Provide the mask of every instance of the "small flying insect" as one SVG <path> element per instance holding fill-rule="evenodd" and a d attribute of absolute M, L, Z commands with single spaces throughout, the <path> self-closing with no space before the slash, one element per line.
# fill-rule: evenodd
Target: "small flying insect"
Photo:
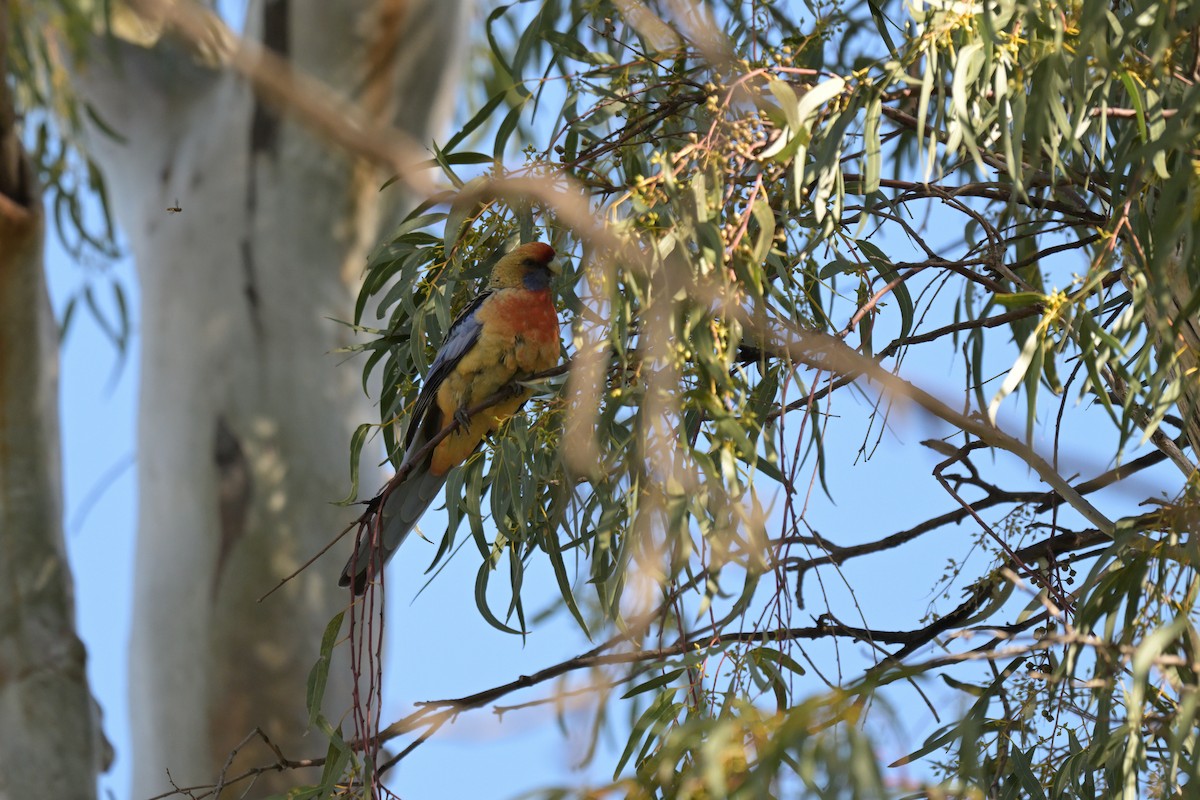
<path fill-rule="evenodd" d="M 176 198 L 174 205 L 166 208 L 169 213 L 182 213 L 182 208 L 180 207 L 178 199 Z"/>

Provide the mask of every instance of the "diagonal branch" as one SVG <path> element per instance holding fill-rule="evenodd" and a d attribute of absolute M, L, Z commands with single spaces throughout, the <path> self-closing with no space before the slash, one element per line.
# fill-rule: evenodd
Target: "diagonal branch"
<path fill-rule="evenodd" d="M 1100 530 L 1111 536 L 1115 528 L 1114 523 L 1091 504 L 1039 454 L 1030 446 L 1003 431 L 986 419 L 957 411 L 924 390 L 884 369 L 874 360 L 859 353 L 835 338 L 826 334 L 802 330 L 788 324 L 789 338 L 781 340 L 777 331 L 765 330 L 747 315 L 743 322 L 748 328 L 759 327 L 766 346 L 786 355 L 794 362 L 843 375 L 865 376 L 894 396 L 907 398 L 930 413 L 991 446 L 1011 453 L 1027 464 L 1072 507 Z"/>

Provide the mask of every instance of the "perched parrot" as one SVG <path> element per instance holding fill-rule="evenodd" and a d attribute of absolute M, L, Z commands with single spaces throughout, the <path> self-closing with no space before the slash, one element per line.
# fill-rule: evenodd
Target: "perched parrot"
<path fill-rule="evenodd" d="M 405 454 L 392 485 L 386 487 L 379 521 L 381 553 L 374 557 L 365 538 L 343 570 L 339 583 L 359 594 L 401 544 L 444 485 L 448 471 L 466 460 L 489 434 L 521 407 L 531 393 L 526 390 L 468 417 L 466 412 L 521 376 L 546 370 L 557 364 L 560 354 L 560 327 L 550 288 L 555 251 L 545 243 L 535 242 L 519 246 L 498 260 L 483 291 L 457 316 L 433 362 L 416 401 L 405 437 Z M 456 419 L 459 427 L 439 443 L 416 464 L 410 464 L 428 442 Z"/>

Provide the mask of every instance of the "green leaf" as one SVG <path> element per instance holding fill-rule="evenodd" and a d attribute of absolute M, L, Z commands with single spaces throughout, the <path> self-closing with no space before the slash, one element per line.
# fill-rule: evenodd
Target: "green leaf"
<path fill-rule="evenodd" d="M 79 293 L 71 295 L 64 307 L 59 325 L 59 340 L 60 344 L 65 341 L 78 306 Z"/>
<path fill-rule="evenodd" d="M 485 560 L 481 565 L 476 578 L 474 595 L 477 608 L 485 620 L 493 627 L 503 632 L 518 635 L 526 635 L 526 631 L 514 629 L 506 625 L 497 618 L 491 610 L 487 600 L 487 586 L 493 567 L 490 560 Z"/>
<path fill-rule="evenodd" d="M 878 94 L 872 96 L 867 106 L 864 122 L 864 177 L 863 194 L 870 195 L 879 191 L 882 157 L 882 149 L 880 133 L 880 122 L 882 114 L 882 100 Z"/>
<path fill-rule="evenodd" d="M 335 729 L 322 717 L 320 727 L 325 733 L 329 741 L 325 763 L 322 769 L 321 779 L 316 789 L 316 793 L 310 796 L 323 798 L 333 798 L 341 796 L 338 785 L 347 771 L 353 759 L 353 751 L 345 741 L 340 728 Z"/>
<path fill-rule="evenodd" d="M 1033 748 L 1028 752 L 1023 752 L 1019 747 L 1013 747 L 1009 752 L 1013 765 L 1014 773 L 1023 792 L 1022 797 L 1031 800 L 1046 800 L 1046 796 L 1041 784 L 1033 773 L 1031 768 Z"/>
<path fill-rule="evenodd" d="M 764 263 L 773 245 L 776 230 L 774 213 L 768 204 L 761 200 L 757 200 L 753 205 L 751 209 L 753 216 L 759 227 L 759 234 L 756 240 L 751 258 L 755 265 Z"/>
<path fill-rule="evenodd" d="M 590 640 L 591 634 L 576 601 L 566 569 L 558 536 L 557 530 L 549 527 L 543 531 L 541 538 L 542 545 L 549 558 L 560 593 L 570 612 Z"/>
<path fill-rule="evenodd" d="M 890 260 L 877 246 L 867 240 L 857 240 L 856 244 L 879 274 L 882 279 L 888 284 L 895 283 L 891 290 L 891 296 L 895 298 L 897 307 L 900 312 L 901 318 L 900 330 L 898 338 L 903 339 L 908 337 L 912 329 L 915 312 L 915 306 L 910 293 L 904 281 L 899 280 L 899 274 Z"/>
<path fill-rule="evenodd" d="M 337 613 L 327 625 L 322 637 L 319 656 L 310 671 L 307 683 L 306 700 L 306 707 L 308 711 L 310 728 L 316 723 L 321 713 L 321 707 L 327 683 L 333 649 L 342 625 L 345 611 Z"/>
<path fill-rule="evenodd" d="M 895 60 L 899 60 L 900 57 L 897 52 L 895 44 L 888 30 L 887 25 L 889 21 L 883 11 L 883 5 L 877 0 L 868 0 L 868 7 L 877 32 L 886 46 L 891 56 Z"/>
<path fill-rule="evenodd" d="M 477 178 L 467 183 L 463 188 L 463 192 L 451 206 L 450 211 L 446 219 L 443 241 L 444 250 L 447 255 L 451 253 L 464 233 L 464 228 L 468 218 L 477 210 L 477 201 L 472 194 L 472 188 L 482 184 L 484 178 Z"/>
<path fill-rule="evenodd" d="M 622 699 L 626 699 L 645 692 L 658 689 L 671 683 L 686 671 L 686 668 L 679 668 L 658 675 L 632 688 L 622 695 Z"/>
<path fill-rule="evenodd" d="M 989 403 L 987 411 L 988 417 L 992 424 L 996 425 L 996 414 L 1001 403 L 1022 381 L 1028 369 L 1043 346 L 1043 337 L 1040 328 L 1029 334 L 1016 360 L 1010 369 L 1001 386 Z"/>
<path fill-rule="evenodd" d="M 647 746 L 654 742 L 655 732 L 665 727 L 665 721 L 670 722 L 679 712 L 682 706 L 670 702 L 671 693 L 665 693 L 656 697 L 635 723 L 626 746 L 614 770 L 614 780 L 618 778 L 625 766 L 644 739 Z"/>
<path fill-rule="evenodd" d="M 357 426 L 351 438 L 350 449 L 350 473 L 351 487 L 346 497 L 335 504 L 345 506 L 355 502 L 358 496 L 359 484 L 359 471 L 363 446 L 370 432 L 375 426 L 365 423 Z"/>
<path fill-rule="evenodd" d="M 935 751 L 947 747 L 961 736 L 963 723 L 953 723 L 939 729 L 929 736 L 921 747 L 905 756 L 890 763 L 888 768 L 894 768 L 912 763 Z"/>
<path fill-rule="evenodd" d="M 1146 121 L 1146 115 L 1141 93 L 1138 89 L 1133 77 L 1127 70 L 1121 70 L 1117 74 L 1124 86 L 1135 111 L 1138 135 L 1141 142 L 1146 143 L 1149 139 Z"/>
<path fill-rule="evenodd" d="M 494 138 L 493 155 L 496 161 L 503 161 L 508 141 L 517 128 L 521 115 L 524 109 L 524 100 L 510 110 L 501 123 Z"/>
<path fill-rule="evenodd" d="M 788 670 L 798 676 L 802 676 L 807 674 L 805 668 L 786 653 L 780 650 L 763 646 L 755 649 L 753 652 L 759 659 L 772 662 L 776 664 L 780 667 Z"/>
<path fill-rule="evenodd" d="M 846 80 L 835 76 L 819 83 L 807 91 L 799 100 L 796 115 L 799 120 L 799 128 L 807 132 L 820 107 L 839 95 L 846 89 Z"/>
<path fill-rule="evenodd" d="M 546 30 L 544 34 L 545 39 L 560 53 L 581 62 L 588 57 L 588 50 L 575 36 L 553 30 Z"/>
<path fill-rule="evenodd" d="M 779 109 L 783 112 L 785 126 L 794 131 L 801 127 L 801 120 L 798 114 L 798 99 L 792 87 L 785 82 L 771 77 L 767 83 L 768 89 L 779 103 Z"/>
<path fill-rule="evenodd" d="M 987 690 L 987 688 L 958 680 L 946 674 L 942 674 L 940 677 L 949 686 L 977 697 L 983 696 Z"/>
<path fill-rule="evenodd" d="M 505 99 L 508 95 L 508 91 L 504 90 L 494 93 L 488 100 L 472 117 L 468 122 L 451 137 L 441 149 L 445 152 L 450 153 L 464 140 L 490 118 L 492 114 Z"/>
<path fill-rule="evenodd" d="M 1037 306 L 1044 304 L 1046 300 L 1045 294 L 1038 292 L 1015 292 L 1013 293 L 999 293 L 992 296 L 992 300 L 1005 308 L 1012 310 Z"/>

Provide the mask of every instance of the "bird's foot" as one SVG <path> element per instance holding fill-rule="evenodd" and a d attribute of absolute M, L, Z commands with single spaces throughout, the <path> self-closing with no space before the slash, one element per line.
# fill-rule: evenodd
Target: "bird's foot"
<path fill-rule="evenodd" d="M 470 426 L 470 419 L 466 408 L 461 407 L 454 412 L 454 419 L 457 423 L 460 429 L 464 431 L 468 430 Z"/>

